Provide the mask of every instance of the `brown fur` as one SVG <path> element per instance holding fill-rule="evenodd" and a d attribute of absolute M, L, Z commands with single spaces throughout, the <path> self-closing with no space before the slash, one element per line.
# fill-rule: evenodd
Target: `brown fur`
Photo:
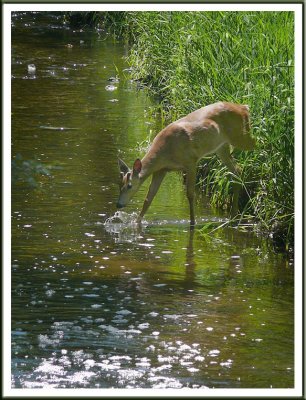
<path fill-rule="evenodd" d="M 153 141 L 151 146 L 139 165 L 139 160 L 135 161 L 137 168 L 137 175 L 134 171 L 129 178 L 134 189 L 128 194 L 126 189 L 122 188 L 117 207 L 123 207 L 136 192 L 145 179 L 152 174 L 152 181 L 139 218 L 142 218 L 152 201 L 167 171 L 174 170 L 182 170 L 186 172 L 187 182 L 187 195 L 190 206 L 190 220 L 194 225 L 194 207 L 193 202 L 197 162 L 204 156 L 216 153 L 233 174 L 239 174 L 239 169 L 230 153 L 229 144 L 241 150 L 252 150 L 255 146 L 255 141 L 250 134 L 250 119 L 248 106 L 225 102 L 219 102 L 199 109 L 172 123 L 159 132 Z M 238 202 L 238 196 L 234 201 Z"/>

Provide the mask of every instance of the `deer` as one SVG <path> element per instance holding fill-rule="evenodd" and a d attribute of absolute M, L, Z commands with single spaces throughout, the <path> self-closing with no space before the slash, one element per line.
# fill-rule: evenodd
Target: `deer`
<path fill-rule="evenodd" d="M 250 119 L 248 106 L 234 103 L 220 101 L 203 107 L 171 123 L 159 132 L 155 137 L 145 156 L 141 160 L 137 157 L 131 170 L 119 157 L 118 162 L 120 174 L 120 192 L 117 204 L 118 209 L 125 207 L 136 193 L 147 178 L 152 176 L 148 192 L 137 220 L 140 223 L 153 200 L 167 172 L 172 171 L 184 171 L 186 178 L 186 189 L 190 213 L 190 225 L 195 226 L 195 218 L 194 205 L 197 165 L 200 159 L 205 156 L 215 154 L 234 176 L 240 176 L 241 170 L 231 154 L 231 146 L 243 151 L 253 150 L 256 144 L 255 140 L 251 135 Z M 237 181 L 233 191 L 232 208 L 235 214 L 238 209 L 239 185 Z"/>

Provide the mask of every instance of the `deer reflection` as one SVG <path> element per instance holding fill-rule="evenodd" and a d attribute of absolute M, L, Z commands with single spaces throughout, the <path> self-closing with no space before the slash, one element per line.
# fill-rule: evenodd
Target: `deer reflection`
<path fill-rule="evenodd" d="M 184 289 L 189 290 L 193 289 L 195 284 L 196 272 L 196 265 L 194 254 L 194 239 L 195 231 L 193 227 L 191 226 L 189 230 L 188 241 L 187 240 L 186 253 L 186 259 L 185 268 L 186 266 L 184 284 Z"/>
<path fill-rule="evenodd" d="M 119 216 L 116 214 L 121 213 L 119 218 L 123 219 L 122 215 L 126 213 L 118 212 L 113 216 L 106 221 L 104 227 L 106 231 L 111 235 L 116 243 L 132 243 L 139 244 L 141 249 L 152 247 L 156 247 L 148 242 L 147 244 L 144 238 L 147 234 L 146 229 L 148 227 L 141 224 L 135 224 L 134 221 L 127 223 L 121 220 L 118 221 L 114 218 Z M 196 277 L 196 268 L 197 264 L 195 260 L 194 243 L 195 230 L 193 226 L 189 226 L 186 237 L 187 241 L 185 248 L 186 248 L 185 261 L 184 265 L 185 267 L 183 283 L 183 289 L 190 290 L 194 288 Z M 152 263 L 159 263 L 158 259 L 161 257 L 156 257 L 156 252 L 150 251 L 150 254 L 146 254 L 145 260 L 151 260 Z M 132 217 L 135 217 L 134 213 Z"/>

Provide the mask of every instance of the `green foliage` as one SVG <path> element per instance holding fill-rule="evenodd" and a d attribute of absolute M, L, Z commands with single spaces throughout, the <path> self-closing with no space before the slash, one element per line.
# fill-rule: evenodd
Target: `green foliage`
<path fill-rule="evenodd" d="M 52 176 L 51 171 L 54 169 L 58 169 L 59 167 L 43 164 L 37 160 L 33 160 L 29 159 L 26 160 L 18 153 L 12 161 L 12 169 L 11 167 L 12 175 L 12 184 L 23 183 L 28 185 L 33 188 L 37 188 L 42 185 L 42 181 L 43 177 L 51 178 Z"/>

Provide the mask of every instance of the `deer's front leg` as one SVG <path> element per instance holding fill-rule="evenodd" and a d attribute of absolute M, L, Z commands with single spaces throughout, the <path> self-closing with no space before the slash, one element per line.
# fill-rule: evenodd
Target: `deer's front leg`
<path fill-rule="evenodd" d="M 148 209 L 160 186 L 164 177 L 166 173 L 165 169 L 157 172 L 153 173 L 152 178 L 148 192 L 141 211 L 137 219 L 137 222 L 140 222 Z"/>
<path fill-rule="evenodd" d="M 193 226 L 195 225 L 194 203 L 195 192 L 196 174 L 196 170 L 191 170 L 187 171 L 186 181 L 187 191 L 187 197 L 189 202 L 190 212 L 190 225 Z"/>

